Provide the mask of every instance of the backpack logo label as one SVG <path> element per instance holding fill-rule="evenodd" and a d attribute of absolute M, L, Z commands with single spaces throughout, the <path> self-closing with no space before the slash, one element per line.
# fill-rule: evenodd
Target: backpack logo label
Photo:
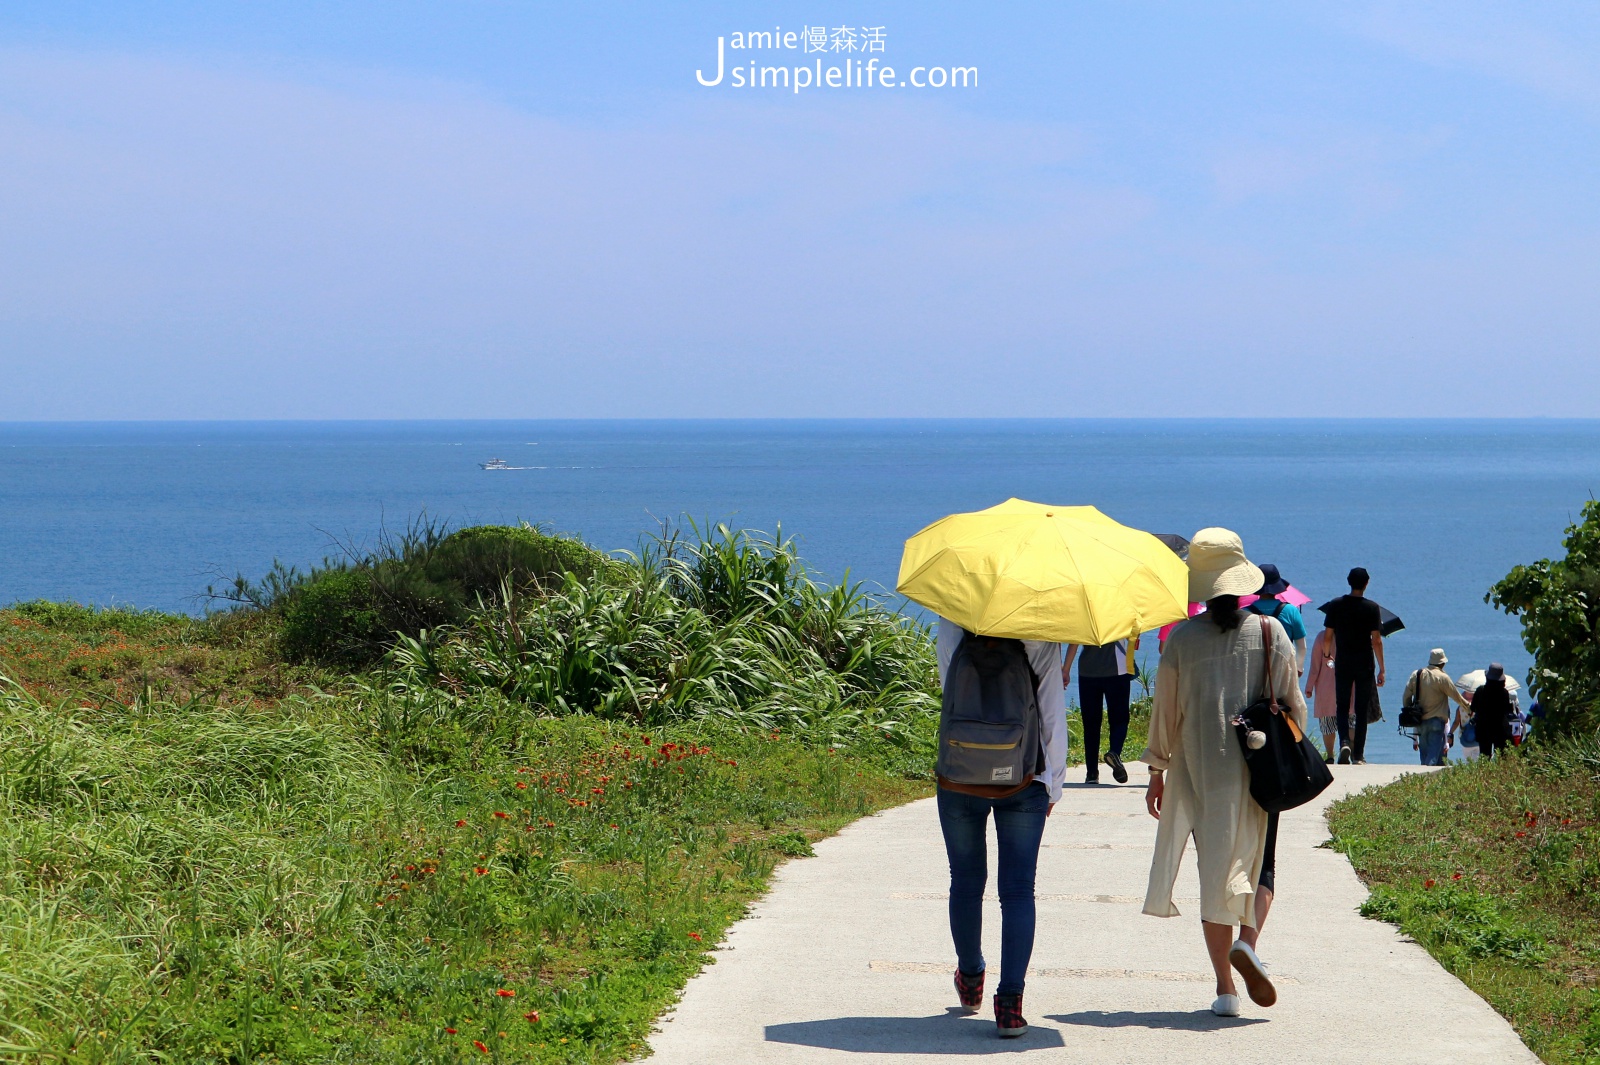
<path fill-rule="evenodd" d="M 1002 767 L 997 767 L 992 770 L 992 781 L 1011 781 L 1013 774 L 1014 766 L 1006 766 Z"/>

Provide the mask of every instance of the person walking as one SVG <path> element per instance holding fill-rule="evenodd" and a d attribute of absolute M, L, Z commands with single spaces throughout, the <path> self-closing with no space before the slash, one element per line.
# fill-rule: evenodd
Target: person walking
<path fill-rule="evenodd" d="M 1491 759 L 1498 753 L 1503 755 L 1512 745 L 1512 717 L 1515 709 L 1511 695 L 1506 686 L 1503 666 L 1493 662 L 1486 672 L 1484 683 L 1472 694 L 1471 705 L 1474 726 L 1482 757 Z"/>
<path fill-rule="evenodd" d="M 1300 610 L 1294 605 L 1276 598 L 1290 587 L 1289 582 L 1281 577 L 1278 567 L 1273 564 L 1261 564 L 1265 584 L 1257 591 L 1258 598 L 1247 608 L 1254 613 L 1275 618 L 1281 623 L 1295 647 L 1297 670 L 1300 675 L 1304 675 L 1307 659 L 1307 630 Z"/>
<path fill-rule="evenodd" d="M 1305 678 L 1304 695 L 1313 700 L 1314 715 L 1319 725 L 1327 764 L 1334 761 L 1334 745 L 1337 734 L 1336 723 L 1337 699 L 1331 637 L 1327 629 L 1319 631 L 1313 642 Z"/>
<path fill-rule="evenodd" d="M 1021 730 L 1024 737 L 1037 736 L 1037 749 L 1027 760 L 1034 769 L 1003 785 L 960 783 L 937 774 L 936 803 L 950 870 L 948 917 L 957 960 L 954 982 L 960 1005 L 967 1013 L 977 1013 L 983 1001 L 986 965 L 981 945 L 984 892 L 987 880 L 987 822 L 993 814 L 998 854 L 998 892 L 1001 911 L 1001 970 L 993 1004 L 999 1036 L 1016 1037 L 1028 1031 L 1021 1004 L 1034 941 L 1036 919 L 1035 878 L 1040 844 L 1046 819 L 1061 797 L 1068 755 L 1061 644 L 1035 641 L 988 641 L 994 644 L 1022 644 L 1034 697 L 1025 711 L 1038 717 Z M 943 723 L 955 700 L 975 697 L 979 688 L 987 710 L 997 685 L 971 675 L 966 664 L 975 656 L 962 647 L 972 636 L 954 622 L 939 618 L 936 648 L 944 702 Z"/>
<path fill-rule="evenodd" d="M 1442 668 L 1449 661 L 1441 647 L 1430 650 L 1428 668 L 1416 670 L 1409 679 L 1403 694 L 1403 705 L 1419 705 L 1422 711 L 1422 721 L 1418 728 L 1418 742 L 1421 764 L 1425 766 L 1442 766 L 1445 762 L 1451 701 L 1466 709 L 1471 700 L 1462 696 L 1455 683 Z"/>
<path fill-rule="evenodd" d="M 1348 574 L 1349 594 L 1337 598 L 1325 606 L 1325 628 L 1331 633 L 1334 651 L 1338 733 L 1340 745 L 1338 764 L 1365 764 L 1364 753 L 1368 724 L 1369 707 L 1377 701 L 1377 689 L 1385 685 L 1384 651 L 1379 607 L 1365 596 L 1370 576 L 1363 567 L 1354 567 Z"/>
<path fill-rule="evenodd" d="M 1134 678 L 1135 662 L 1128 639 L 1101 646 L 1066 645 L 1061 678 L 1065 686 L 1075 659 L 1077 663 L 1079 702 L 1083 731 L 1086 784 L 1098 783 L 1102 716 L 1109 716 L 1109 740 L 1104 760 L 1117 784 L 1126 784 L 1129 778 L 1122 759 L 1130 718 L 1131 685 Z M 1136 636 L 1132 642 L 1132 650 L 1136 650 L 1138 645 Z"/>
<path fill-rule="evenodd" d="M 1239 608 L 1238 598 L 1262 586 L 1262 571 L 1247 560 L 1239 537 L 1228 529 L 1210 528 L 1196 533 L 1190 545 L 1190 600 L 1207 602 L 1206 612 L 1173 630 L 1157 671 L 1149 744 L 1140 759 L 1151 767 L 1146 807 L 1159 823 L 1143 913 L 1165 918 L 1180 915 L 1171 896 L 1187 841 L 1194 839 L 1199 875 L 1203 937 L 1217 979 L 1213 1013 L 1235 1017 L 1241 1008 L 1232 970 L 1238 970 L 1254 1003 L 1272 1006 L 1277 994 L 1256 952 L 1275 886 L 1275 820 L 1250 797 L 1248 770 L 1233 716 L 1267 694 L 1267 672 L 1270 667 L 1272 688 L 1299 727 L 1305 728 L 1306 708 L 1298 686 L 1294 649 L 1281 623 L 1269 617 L 1254 617 Z"/>

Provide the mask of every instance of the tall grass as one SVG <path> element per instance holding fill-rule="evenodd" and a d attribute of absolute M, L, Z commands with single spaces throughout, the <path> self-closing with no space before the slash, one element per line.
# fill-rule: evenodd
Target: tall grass
<path fill-rule="evenodd" d="M 906 771 L 924 773 L 931 762 L 938 705 L 936 668 L 927 632 L 852 584 L 828 586 L 812 578 L 791 540 L 718 527 L 692 541 L 670 534 L 654 539 L 638 556 L 612 565 L 597 580 L 568 575 L 558 589 L 529 594 L 511 589 L 476 609 L 466 623 L 399 636 L 390 658 L 392 686 L 471 693 L 491 691 L 541 716 L 583 713 L 645 725 L 717 719 L 758 730 L 791 732 L 816 745 L 876 749 Z"/>

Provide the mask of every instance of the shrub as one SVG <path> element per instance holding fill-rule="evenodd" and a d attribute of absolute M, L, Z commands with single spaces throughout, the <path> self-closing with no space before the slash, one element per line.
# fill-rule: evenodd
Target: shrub
<path fill-rule="evenodd" d="M 321 662 L 333 665 L 358 665 L 381 655 L 388 633 L 375 602 L 370 571 L 366 568 L 321 570 L 297 589 L 283 601 L 280 636 L 283 653 L 292 660 Z"/>
<path fill-rule="evenodd" d="M 1592 733 L 1600 729 L 1600 501 L 1592 500 L 1584 505 L 1581 521 L 1568 527 L 1564 543 L 1566 557 L 1517 566 L 1487 592 L 1486 601 L 1522 620 L 1524 646 L 1535 658 L 1529 681 L 1547 716 L 1543 731 L 1554 736 Z"/>
<path fill-rule="evenodd" d="M 478 606 L 511 597 L 540 596 L 560 586 L 567 573 L 586 580 L 601 575 L 611 560 L 577 540 L 549 535 L 527 526 L 474 526 L 446 535 L 440 527 L 420 523 L 395 540 L 383 539 L 374 552 L 319 567 L 306 576 L 278 565 L 259 587 L 239 579 L 229 598 L 282 613 L 282 649 L 290 659 L 351 667 L 370 664 L 382 656 L 398 634 L 414 636 L 437 626 L 464 623 Z"/>

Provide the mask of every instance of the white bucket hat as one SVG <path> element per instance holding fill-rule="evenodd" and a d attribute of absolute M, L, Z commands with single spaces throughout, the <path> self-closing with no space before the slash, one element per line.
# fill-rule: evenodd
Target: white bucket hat
<path fill-rule="evenodd" d="M 1189 551 L 1189 599 L 1193 602 L 1203 602 L 1220 595 L 1247 595 L 1256 593 L 1263 585 L 1264 577 L 1262 571 L 1245 557 L 1240 537 L 1231 530 L 1214 527 L 1200 530 L 1192 536 Z"/>
<path fill-rule="evenodd" d="M 1430 651 L 1429 658 L 1429 663 L 1430 667 L 1442 666 L 1448 663 L 1448 658 L 1442 648 L 1435 648 Z"/>

